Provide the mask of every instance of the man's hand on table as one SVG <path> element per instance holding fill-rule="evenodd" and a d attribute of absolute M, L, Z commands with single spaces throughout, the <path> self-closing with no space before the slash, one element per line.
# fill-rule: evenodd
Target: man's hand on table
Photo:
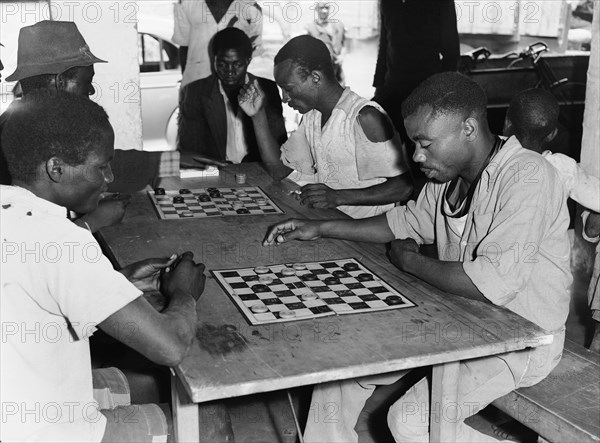
<path fill-rule="evenodd" d="M 246 84 L 242 87 L 238 95 L 238 102 L 243 111 L 250 117 L 254 117 L 264 107 L 265 97 L 265 93 L 260 87 L 257 80 L 254 80 Z"/>
<path fill-rule="evenodd" d="M 128 194 L 112 194 L 100 200 L 97 208 L 93 211 L 84 215 L 74 222 L 80 226 L 85 227 L 86 222 L 91 232 L 95 232 L 104 227 L 110 226 L 121 222 L 125 214 L 127 206 L 130 202 L 132 196 Z"/>
<path fill-rule="evenodd" d="M 188 152 L 180 152 L 180 168 L 188 168 L 205 169 L 209 166 L 224 167 L 230 164 L 229 162 L 217 160 L 210 157 L 205 156 L 194 153 Z"/>
<path fill-rule="evenodd" d="M 192 295 L 196 301 L 199 299 L 204 289 L 205 281 L 205 277 L 204 272 L 205 268 L 204 264 L 193 262 L 193 252 L 187 251 L 178 257 L 168 271 L 163 272 L 161 276 L 161 292 L 169 298 L 182 293 Z"/>
<path fill-rule="evenodd" d="M 419 254 L 419 246 L 416 241 L 410 238 L 399 240 L 393 240 L 390 244 L 390 249 L 389 254 L 391 262 L 399 269 L 402 271 L 406 271 L 406 265 L 414 254 Z"/>
<path fill-rule="evenodd" d="M 316 240 L 321 238 L 320 226 L 320 222 L 306 220 L 290 219 L 289 220 L 282 222 L 270 227 L 263 242 L 264 247 L 276 244 L 280 244 L 292 240 Z"/>
<path fill-rule="evenodd" d="M 313 208 L 335 208 L 341 204 L 339 197 L 339 192 L 322 183 L 308 184 L 301 188 L 301 193 L 294 196 L 303 205 L 307 205 Z"/>

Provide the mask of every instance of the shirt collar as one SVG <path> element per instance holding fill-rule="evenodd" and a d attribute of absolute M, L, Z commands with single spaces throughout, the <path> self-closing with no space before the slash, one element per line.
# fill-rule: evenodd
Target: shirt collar
<path fill-rule="evenodd" d="M 221 94 L 225 100 L 228 100 L 228 97 L 222 86 L 221 80 L 217 77 L 218 84 L 219 86 L 219 90 Z M 250 79 L 248 73 L 246 73 L 244 82 L 245 84 L 249 83 Z"/>
<path fill-rule="evenodd" d="M 39 197 L 27 189 L 17 186 L 11 186 L 1 185 L 0 188 L 1 202 L 3 207 L 10 205 L 22 210 L 33 213 L 40 212 L 53 216 L 67 218 L 67 208 L 61 206 Z"/>

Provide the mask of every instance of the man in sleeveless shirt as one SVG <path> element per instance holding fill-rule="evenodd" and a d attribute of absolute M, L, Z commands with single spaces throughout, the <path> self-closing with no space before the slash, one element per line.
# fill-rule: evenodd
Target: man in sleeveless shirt
<path fill-rule="evenodd" d="M 303 119 L 299 127 L 281 147 L 270 134 L 264 109 L 264 93 L 255 82 L 245 86 L 239 94 L 240 107 L 252 118 L 262 159 L 270 175 L 277 180 L 287 177 L 303 185 L 298 196 L 302 204 L 317 208 L 337 208 L 354 218 L 363 218 L 381 214 L 392 208 L 395 203 L 407 201 L 412 192 L 412 182 L 398 134 L 382 108 L 376 103 L 363 98 L 338 83 L 335 76 L 329 51 L 322 41 L 307 35 L 302 35 L 291 40 L 279 51 L 274 60 L 274 76 L 283 93 L 283 101 L 302 114 Z"/>

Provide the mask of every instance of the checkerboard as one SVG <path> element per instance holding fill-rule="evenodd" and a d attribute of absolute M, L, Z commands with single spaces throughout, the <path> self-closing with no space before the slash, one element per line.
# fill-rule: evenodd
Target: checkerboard
<path fill-rule="evenodd" d="M 159 195 L 155 192 L 148 191 L 148 194 L 160 219 L 202 218 L 220 216 L 255 215 L 284 214 L 284 212 L 258 187 L 247 186 L 232 188 L 201 188 L 188 190 L 184 189 L 177 191 L 165 191 L 165 195 Z M 174 202 L 174 197 L 180 197 L 184 200 L 178 204 Z"/>
<path fill-rule="evenodd" d="M 371 312 L 412 307 L 414 303 L 401 294 L 354 258 L 328 261 L 290 264 L 278 264 L 266 266 L 259 274 L 256 268 L 250 268 L 210 271 L 214 277 L 251 325 L 257 325 L 315 318 L 334 315 Z M 292 275 L 285 275 L 295 267 L 300 268 Z M 273 281 L 269 283 L 260 282 L 261 277 Z M 254 312 L 259 305 L 264 312 Z"/>

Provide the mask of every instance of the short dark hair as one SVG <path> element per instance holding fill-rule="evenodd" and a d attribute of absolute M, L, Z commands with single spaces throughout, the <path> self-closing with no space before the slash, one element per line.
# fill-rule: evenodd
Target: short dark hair
<path fill-rule="evenodd" d="M 1 143 L 12 179 L 29 183 L 36 182 L 38 166 L 53 157 L 60 158 L 69 165 L 76 166 L 84 163 L 92 151 L 104 142 L 107 131 L 113 131 L 103 108 L 86 97 L 61 91 L 49 91 L 39 90 L 23 96 L 23 98 L 12 103 L 8 109 L 9 116 L 2 132 Z"/>
<path fill-rule="evenodd" d="M 250 39 L 246 33 L 238 28 L 228 27 L 216 33 L 213 38 L 212 43 L 212 53 L 214 57 L 220 52 L 233 49 L 241 53 L 245 58 L 252 58 L 252 44 Z"/>
<path fill-rule="evenodd" d="M 330 52 L 325 44 L 320 40 L 309 35 L 302 35 L 293 38 L 282 47 L 276 55 L 274 59 L 274 64 L 276 65 L 285 61 L 289 60 L 295 65 L 299 67 L 300 74 L 305 78 L 314 70 L 322 71 L 328 79 L 335 79 L 334 71 Z"/>
<path fill-rule="evenodd" d="M 546 137 L 558 127 L 558 120 L 560 109 L 559 103 L 555 96 L 549 91 L 541 89 L 529 89 L 519 92 L 513 96 L 507 111 L 507 116 L 510 120 L 515 135 L 524 147 L 534 146 L 542 146 Z"/>
<path fill-rule="evenodd" d="M 452 113 L 458 113 L 464 118 L 476 116 L 482 118 L 486 117 L 487 98 L 483 89 L 476 82 L 464 75 L 456 72 L 445 72 L 431 75 L 425 80 L 406 98 L 401 107 L 403 119 L 417 112 L 421 106 L 428 105 L 433 109 L 433 115 Z"/>

